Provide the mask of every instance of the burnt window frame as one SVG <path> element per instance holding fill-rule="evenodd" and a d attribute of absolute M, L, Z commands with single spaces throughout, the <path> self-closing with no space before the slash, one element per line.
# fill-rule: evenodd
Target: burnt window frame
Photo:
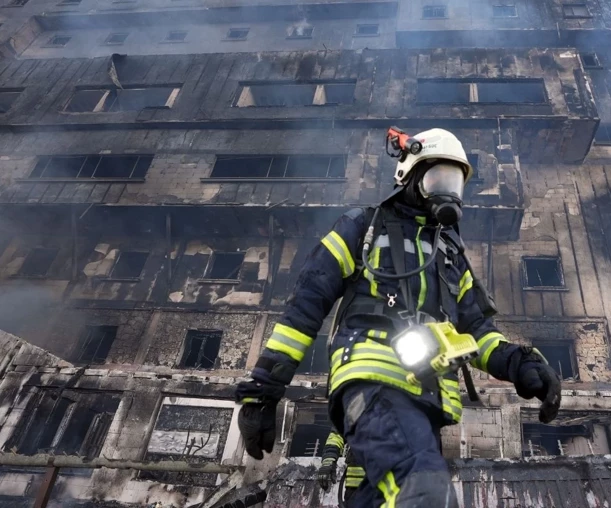
<path fill-rule="evenodd" d="M 448 5 L 440 4 L 433 4 L 429 5 L 422 5 L 422 12 L 421 19 L 425 20 L 444 19 L 448 19 Z M 435 14 L 435 9 L 443 9 L 443 16 L 432 16 L 434 15 L 427 16 L 427 9 L 431 9 L 431 14 Z"/>
<path fill-rule="evenodd" d="M 215 162 L 210 177 L 201 179 L 202 182 L 225 182 L 230 181 L 251 182 L 273 182 L 277 183 L 286 182 L 345 182 L 348 163 L 348 158 L 347 154 L 336 154 L 330 155 L 324 154 L 291 154 L 287 155 L 281 154 L 246 154 L 242 156 L 237 156 L 234 154 L 217 154 Z M 323 177 L 311 177 L 269 176 L 274 164 L 274 159 L 280 159 L 287 158 L 284 172 L 285 176 L 291 157 L 328 157 L 327 176 Z M 245 176 L 213 176 L 214 168 L 218 160 L 237 159 L 242 159 L 246 160 L 259 159 L 269 159 L 269 162 L 266 176 L 262 177 Z M 343 176 L 328 176 L 332 171 L 334 159 L 339 159 L 343 159 Z"/>
<path fill-rule="evenodd" d="M 213 284 L 237 284 L 241 282 L 240 276 L 244 262 L 246 251 L 213 250 L 210 254 L 207 261 L 206 266 L 203 272 L 203 276 L 197 280 L 198 283 Z M 234 255 L 238 254 L 242 255 L 242 260 L 238 269 L 237 276 L 235 279 L 225 278 L 215 278 L 211 277 L 214 267 L 215 258 L 221 255 L 226 255 L 224 254 Z"/>
<path fill-rule="evenodd" d="M 593 17 L 589 7 L 586 2 L 573 2 L 571 3 L 563 3 L 561 4 L 563 19 L 589 19 Z M 584 8 L 588 13 L 584 15 L 569 13 L 571 14 L 567 14 L 567 8 L 572 9 L 576 7 L 580 8 Z"/>
<path fill-rule="evenodd" d="M 138 282 L 142 280 L 143 275 L 145 267 L 151 256 L 151 252 L 144 250 L 135 249 L 133 250 L 120 250 L 118 255 L 106 280 L 123 282 Z M 126 254 L 134 254 L 134 253 L 146 255 L 144 258 L 141 269 L 138 276 L 120 276 L 115 274 L 115 271 L 119 265 L 121 261 L 122 256 Z"/>
<path fill-rule="evenodd" d="M 566 286 L 561 256 L 538 256 L 522 256 L 521 261 L 521 271 L 522 291 L 542 291 L 561 292 L 565 292 L 569 290 Z M 528 275 L 527 262 L 529 261 L 555 261 L 559 270 L 559 276 L 561 285 L 557 286 L 532 286 L 528 285 Z"/>
<path fill-rule="evenodd" d="M 113 32 L 108 34 L 104 41 L 104 45 L 109 45 L 114 46 L 123 45 L 131 33 L 127 32 Z M 117 36 L 123 36 L 123 39 L 119 42 L 112 42 L 111 39 Z"/>
<path fill-rule="evenodd" d="M 49 274 L 60 252 L 60 248 L 56 247 L 44 247 L 38 246 L 30 249 L 26 255 L 22 264 L 17 273 L 13 277 L 19 278 L 36 279 L 49 279 Z M 23 273 L 22 271 L 24 267 L 28 261 L 28 259 L 36 250 L 40 250 L 55 251 L 55 254 L 48 265 L 46 271 L 42 274 Z"/>
<path fill-rule="evenodd" d="M 108 182 L 119 181 L 123 182 L 127 181 L 131 183 L 138 182 L 144 182 L 147 174 L 154 160 L 154 154 L 88 154 L 84 155 L 67 155 L 39 156 L 36 165 L 32 170 L 28 178 L 20 179 L 18 181 L 31 182 L 59 182 L 63 181 L 72 182 L 90 182 L 95 181 Z M 117 176 L 109 177 L 96 177 L 95 174 L 100 168 L 100 163 L 103 158 L 120 158 L 137 157 L 137 158 L 128 177 Z M 45 172 L 49 168 L 49 164 L 55 159 L 61 159 L 64 158 L 83 158 L 77 176 L 71 177 L 61 176 L 57 177 L 53 176 L 45 176 Z M 80 176 L 87 165 L 89 157 L 94 159 L 90 163 L 95 162 L 95 165 L 91 176 Z M 99 158 L 97 163 L 94 158 Z M 39 171 L 40 175 L 36 175 Z"/>
<path fill-rule="evenodd" d="M 283 455 L 288 458 L 302 457 L 306 459 L 316 460 L 320 459 L 328 436 L 332 428 L 332 424 L 328 415 L 328 408 L 325 404 L 313 402 L 295 402 L 293 406 L 293 416 L 290 428 L 290 437 L 284 451 Z M 318 438 L 318 445 L 316 448 L 316 441 L 312 442 L 316 450 L 312 449 L 312 454 L 308 453 L 307 443 L 304 444 L 302 440 L 296 441 L 298 430 L 301 425 L 311 427 L 321 426 L 321 432 Z M 314 423 L 299 423 L 299 411 L 311 411 L 315 409 L 314 413 L 326 416 L 328 427 L 320 423 L 316 423 L 316 415 L 314 418 Z M 294 445 L 298 447 L 305 448 L 306 454 L 296 454 L 299 450 L 294 448 Z"/>
<path fill-rule="evenodd" d="M 508 19 L 520 17 L 518 15 L 517 5 L 514 3 L 512 4 L 498 4 L 492 5 L 492 17 L 495 19 Z M 495 9 L 506 9 L 509 8 L 513 8 L 513 14 L 507 15 L 500 13 L 499 12 L 495 13 Z"/>
<path fill-rule="evenodd" d="M 581 61 L 584 69 L 602 69 L 603 67 L 600 62 L 597 52 L 580 52 L 579 55 Z M 592 58 L 595 63 L 592 65 L 586 63 L 586 58 Z"/>
<path fill-rule="evenodd" d="M 166 34 L 164 38 L 161 42 L 163 43 L 167 43 L 172 44 L 178 43 L 178 44 L 187 42 L 188 31 L 186 30 L 171 30 L 166 33 Z M 176 34 L 184 34 L 184 36 L 180 39 L 175 39 L 172 37 Z"/>
<path fill-rule="evenodd" d="M 222 330 L 214 329 L 188 329 L 184 337 L 182 352 L 176 365 L 176 368 L 184 370 L 214 370 L 219 368 L 220 360 L 220 354 L 224 333 Z M 198 334 L 207 334 L 214 335 L 214 339 L 218 338 L 218 347 L 214 359 L 208 358 L 208 360 L 212 360 L 212 365 L 210 366 L 202 367 L 201 364 L 194 366 L 187 365 L 187 361 L 191 355 L 192 344 L 194 339 L 199 339 Z M 202 356 L 207 342 L 204 342 L 200 347 L 198 359 Z"/>
<path fill-rule="evenodd" d="M 287 80 L 272 80 L 240 81 L 232 103 L 232 107 L 243 108 L 292 108 L 315 107 L 326 107 L 349 106 L 355 104 L 356 79 L 338 79 L 336 80 L 305 80 L 301 81 Z M 285 87 L 300 87 L 307 86 L 311 87 L 311 102 L 295 104 L 265 104 L 261 105 L 257 104 L 253 95 L 253 87 L 265 87 L 267 86 L 272 87 L 276 86 Z M 326 97 L 325 86 L 342 86 L 351 87 L 350 101 L 340 102 L 332 102 L 322 101 L 323 97 Z"/>
<path fill-rule="evenodd" d="M 475 104 L 485 106 L 501 105 L 524 106 L 545 106 L 549 105 L 550 101 L 545 82 L 543 78 L 417 78 L 416 105 L 424 107 L 439 105 L 462 105 L 467 106 Z M 535 84 L 539 85 L 542 97 L 542 102 L 507 102 L 503 101 L 493 102 L 480 101 L 478 85 L 484 84 L 505 84 L 503 83 L 518 84 L 522 83 L 529 84 Z M 469 97 L 468 101 L 429 102 L 420 100 L 418 90 L 421 86 L 425 86 L 430 83 L 465 85 L 469 85 Z"/>
<path fill-rule="evenodd" d="M 80 86 L 76 87 L 65 104 L 62 113 L 67 114 L 107 113 L 133 113 L 151 109 L 172 109 L 182 88 L 182 84 L 169 83 L 160 85 L 133 85 L 125 86 L 121 89 L 106 87 L 96 87 Z M 112 109 L 117 99 L 117 94 L 123 91 L 152 90 L 153 89 L 171 89 L 164 105 L 157 105 L 145 106 L 139 109 L 115 110 Z M 92 110 L 80 111 L 70 111 L 69 108 L 72 101 L 79 92 L 99 92 L 101 95 L 96 105 Z"/>
<path fill-rule="evenodd" d="M 294 25 L 290 27 L 290 31 L 288 35 L 287 34 L 286 39 L 296 40 L 303 39 L 312 39 L 313 37 L 314 30 L 314 26 L 310 25 L 308 25 L 303 29 L 305 30 L 309 30 L 309 34 L 307 35 L 297 35 L 296 32 L 299 28 Z"/>
<path fill-rule="evenodd" d="M 538 349 L 541 347 L 545 348 L 549 347 L 553 348 L 564 347 L 568 348 L 569 359 L 571 370 L 573 375 L 569 377 L 564 377 L 564 372 L 560 379 L 563 381 L 572 380 L 578 382 L 580 378 L 579 373 L 579 365 L 575 345 L 575 339 L 560 338 L 558 339 L 540 339 L 532 340 L 532 346 Z M 554 366 L 550 364 L 551 367 L 557 372 L 558 372 Z M 545 356 L 544 350 L 540 352 Z M 545 359 L 549 361 L 549 357 Z"/>
<path fill-rule="evenodd" d="M 114 343 L 117 339 L 119 329 L 119 325 L 109 325 L 87 324 L 84 327 L 71 356 L 73 364 L 88 365 L 104 365 L 106 361 Z M 94 331 L 99 332 L 103 332 L 103 336 L 95 350 L 95 352 L 90 359 L 83 359 L 85 353 Z M 106 353 L 103 357 L 96 356 L 104 342 L 104 337 L 107 333 L 111 333 L 112 337 Z"/>
<path fill-rule="evenodd" d="M 47 42 L 43 47 L 46 48 L 65 48 L 69 42 L 73 39 L 73 37 L 69 35 L 63 35 L 57 34 L 50 37 Z M 54 42 L 57 39 L 67 39 L 65 43 L 61 44 Z"/>
<path fill-rule="evenodd" d="M 380 37 L 380 28 L 379 23 L 361 23 L 356 25 L 355 32 L 353 35 L 355 37 Z M 376 31 L 375 33 L 361 33 L 360 30 L 365 27 L 375 27 Z"/>
<path fill-rule="evenodd" d="M 250 32 L 250 27 L 230 27 L 227 32 L 223 40 L 228 41 L 242 41 L 247 40 Z M 232 33 L 237 33 L 240 32 L 245 32 L 244 36 L 238 37 L 231 37 Z"/>
<path fill-rule="evenodd" d="M 303 359 L 295 372 L 295 375 L 318 376 L 326 374 L 329 372 L 330 362 L 328 356 L 328 350 L 327 346 L 329 335 L 320 333 L 312 345 L 307 350 Z M 321 354 L 326 356 L 326 365 L 319 370 L 304 370 L 306 367 L 306 361 L 310 358 L 310 368 L 313 368 L 318 353 L 319 358 Z"/>

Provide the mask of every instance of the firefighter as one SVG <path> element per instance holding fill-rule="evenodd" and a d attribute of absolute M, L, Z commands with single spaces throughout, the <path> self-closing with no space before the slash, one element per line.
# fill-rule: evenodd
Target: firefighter
<path fill-rule="evenodd" d="M 335 428 L 332 428 L 327 439 L 323 450 L 321 466 L 318 471 L 318 481 L 321 487 L 324 491 L 328 491 L 337 480 L 336 475 L 337 462 L 340 456 L 344 455 L 345 447 L 345 441 Z M 343 497 L 345 503 L 348 503 L 366 476 L 364 469 L 356 464 L 354 456 L 348 448 L 346 460 L 346 470 L 345 489 Z"/>
<path fill-rule="evenodd" d="M 447 465 L 439 449 L 440 428 L 460 421 L 462 409 L 457 373 L 449 372 L 422 383 L 410 382 L 403 357 L 427 353 L 417 334 L 412 345 L 403 343 L 400 350 L 390 346 L 408 323 L 446 322 L 454 325 L 458 333 L 471 335 L 477 342 L 480 354 L 470 364 L 497 379 L 513 383 L 519 397 L 542 400 L 539 417 L 545 424 L 555 419 L 561 402 L 560 378 L 536 349 L 510 344 L 492 323 L 481 285 L 469 268 L 467 256 L 448 241 L 440 242 L 441 231 L 451 232 L 461 217 L 463 188 L 473 172 L 460 141 L 447 130 L 433 129 L 414 136 L 419 146 L 403 144 L 395 173 L 395 189 L 371 217 L 369 209 L 354 209 L 343 214 L 306 260 L 284 311 L 251 374 L 252 379 L 238 384 L 235 399 L 242 404 L 237 421 L 248 453 L 257 460 L 272 450 L 276 434 L 275 423 L 276 408 L 296 370 L 337 299 L 343 297 L 330 350 L 329 399 L 331 421 L 346 440 L 358 464 L 363 465 L 367 478 L 360 486 L 352 506 L 456 508 L 458 503 Z M 373 247 L 369 253 L 366 247 L 371 240 Z"/>

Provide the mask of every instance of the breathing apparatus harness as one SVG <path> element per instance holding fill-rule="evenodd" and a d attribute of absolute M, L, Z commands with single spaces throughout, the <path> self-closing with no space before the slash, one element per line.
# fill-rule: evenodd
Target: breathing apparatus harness
<path fill-rule="evenodd" d="M 436 226 L 431 255 L 427 261 L 414 270 L 405 271 L 405 261 L 404 238 L 401 222 L 386 202 L 403 190 L 399 187 L 377 207 L 368 209 L 366 219 L 369 223 L 362 245 L 360 270 L 356 272 L 353 281 L 349 285 L 338 310 L 334 327 L 346 318 L 348 308 L 355 298 L 355 284 L 365 267 L 371 275 L 381 279 L 397 281 L 407 310 L 393 312 L 402 320 L 402 331 L 391 339 L 391 344 L 400 361 L 408 372 L 407 381 L 414 384 L 419 384 L 462 369 L 470 401 L 481 403 L 466 364 L 480 353 L 477 343 L 471 335 L 459 334 L 446 317 L 453 299 L 449 289 L 450 283 L 445 279 L 446 259 L 450 253 L 462 257 L 473 278 L 473 289 L 477 303 L 485 317 L 492 317 L 497 311 L 494 302 L 481 281 L 475 277 L 471 263 L 465 253 L 465 246 L 455 224 L 448 228 L 441 223 Z M 435 262 L 437 263 L 441 305 L 439 310 L 446 318 L 445 322 L 432 318 L 431 314 L 416 309 L 409 286 L 409 279 L 425 270 Z M 376 270 L 369 262 L 369 254 L 375 239 L 380 213 L 388 235 L 390 251 L 395 273 L 391 274 Z M 389 130 L 386 141 L 387 152 L 389 140 L 394 149 L 400 148 L 400 155 L 390 155 L 405 160 L 408 151 L 418 149 L 406 134 L 394 127 Z M 388 295 L 388 307 L 394 307 L 397 295 Z"/>

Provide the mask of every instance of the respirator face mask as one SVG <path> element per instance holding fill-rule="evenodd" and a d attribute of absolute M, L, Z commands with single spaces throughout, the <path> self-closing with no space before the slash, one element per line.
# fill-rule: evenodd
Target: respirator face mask
<path fill-rule="evenodd" d="M 463 168 L 459 164 L 445 161 L 441 161 L 428 169 L 419 183 L 419 189 L 425 201 L 427 209 L 431 212 L 440 224 L 447 227 L 455 224 L 462 218 L 462 200 L 465 182 L 465 173 Z"/>

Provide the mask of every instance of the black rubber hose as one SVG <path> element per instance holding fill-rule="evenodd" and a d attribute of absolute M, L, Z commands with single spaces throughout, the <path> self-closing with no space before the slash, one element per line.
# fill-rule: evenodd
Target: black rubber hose
<path fill-rule="evenodd" d="M 343 473 L 338 486 L 338 504 L 339 508 L 345 508 L 344 499 L 344 489 L 347 473 L 347 467 L 346 467 Z"/>

